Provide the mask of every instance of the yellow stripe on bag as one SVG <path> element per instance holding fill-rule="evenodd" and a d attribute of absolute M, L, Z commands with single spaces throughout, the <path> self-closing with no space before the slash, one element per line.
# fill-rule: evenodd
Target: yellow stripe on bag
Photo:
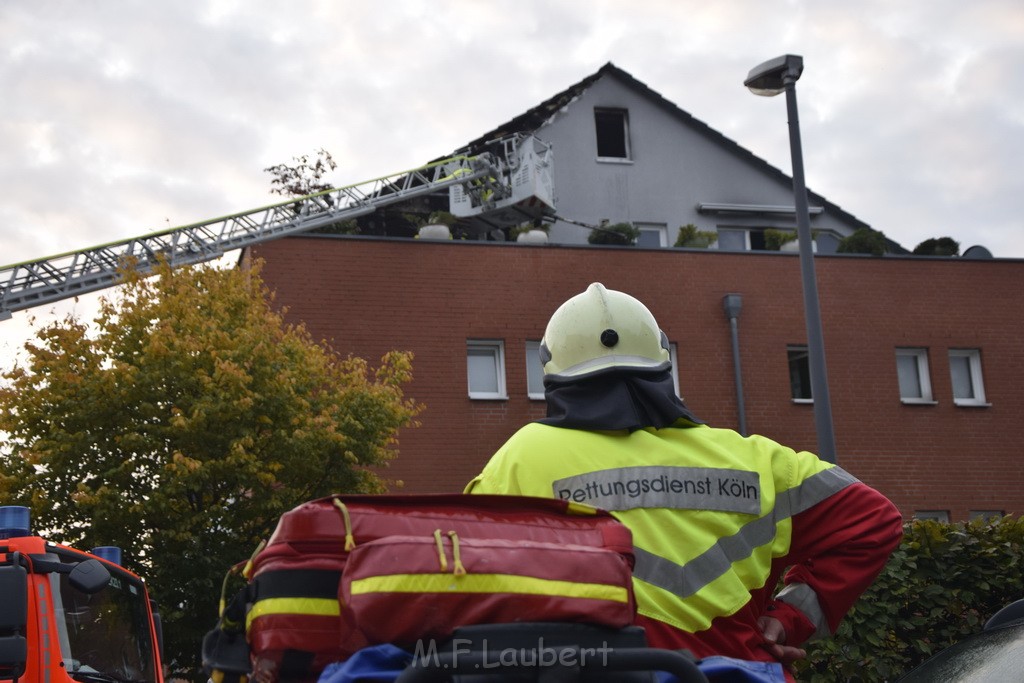
<path fill-rule="evenodd" d="M 507 593 L 595 599 L 623 603 L 628 603 L 629 595 L 626 587 L 603 584 L 585 583 L 501 574 L 398 574 L 353 580 L 350 587 L 352 596 L 375 593 Z"/>
<path fill-rule="evenodd" d="M 569 501 L 567 507 L 567 513 L 582 516 L 596 516 L 598 512 L 598 509 L 592 506 L 580 503 Z"/>
<path fill-rule="evenodd" d="M 272 598 L 255 602 L 246 616 L 246 627 L 248 628 L 253 620 L 265 616 L 286 614 L 336 617 L 340 615 L 340 604 L 338 600 L 326 598 Z"/>

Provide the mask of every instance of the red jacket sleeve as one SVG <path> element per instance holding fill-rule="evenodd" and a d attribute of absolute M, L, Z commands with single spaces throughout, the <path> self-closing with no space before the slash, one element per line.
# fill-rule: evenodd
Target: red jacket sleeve
<path fill-rule="evenodd" d="M 902 538 L 902 517 L 894 505 L 882 494 L 861 482 L 855 482 L 792 518 L 792 539 L 790 553 L 784 561 L 792 566 L 785 578 L 786 589 L 780 593 L 775 616 L 785 623 L 790 622 L 794 632 L 787 631 L 787 644 L 803 642 L 807 635 L 823 636 L 834 633 L 842 619 L 860 595 L 875 579 Z M 807 634 L 810 624 L 814 626 L 814 634 Z M 795 607 L 798 614 L 793 614 L 789 607 Z M 799 620 L 799 613 L 806 617 L 806 621 Z"/>

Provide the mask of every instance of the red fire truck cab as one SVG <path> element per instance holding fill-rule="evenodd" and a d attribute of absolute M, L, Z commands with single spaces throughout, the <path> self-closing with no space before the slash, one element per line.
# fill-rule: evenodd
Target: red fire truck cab
<path fill-rule="evenodd" d="M 162 683 L 159 616 L 154 612 L 143 580 L 120 566 L 120 549 L 109 547 L 84 552 L 30 535 L 27 508 L 7 506 L 0 509 L 0 680 L 31 683 Z"/>

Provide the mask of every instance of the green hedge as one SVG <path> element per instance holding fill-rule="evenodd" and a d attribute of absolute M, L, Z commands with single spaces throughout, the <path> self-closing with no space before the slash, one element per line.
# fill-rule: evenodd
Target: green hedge
<path fill-rule="evenodd" d="M 635 245 L 640 235 L 640 230 L 631 223 L 615 223 L 617 224 L 605 225 L 594 228 L 588 236 L 588 243 L 598 245 L 619 245 L 630 246 Z"/>
<path fill-rule="evenodd" d="M 798 680 L 812 682 L 854 681 L 859 682 L 892 680 L 952 643 L 980 630 L 988 618 L 1005 605 L 1024 596 L 1024 520 L 1010 517 L 994 522 L 944 523 L 917 520 L 904 525 L 905 538 L 876 582 L 867 590 L 840 626 L 835 638 L 811 645 L 807 659 L 798 665 Z"/>

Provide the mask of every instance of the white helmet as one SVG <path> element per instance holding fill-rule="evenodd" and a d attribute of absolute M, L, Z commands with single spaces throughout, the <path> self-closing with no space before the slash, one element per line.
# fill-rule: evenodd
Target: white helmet
<path fill-rule="evenodd" d="M 539 350 L 546 380 L 575 380 L 615 369 L 646 371 L 668 370 L 671 366 L 668 339 L 644 304 L 635 298 L 622 292 L 606 289 L 601 283 L 593 283 L 584 292 L 569 299 L 556 310 L 548 324 Z"/>

